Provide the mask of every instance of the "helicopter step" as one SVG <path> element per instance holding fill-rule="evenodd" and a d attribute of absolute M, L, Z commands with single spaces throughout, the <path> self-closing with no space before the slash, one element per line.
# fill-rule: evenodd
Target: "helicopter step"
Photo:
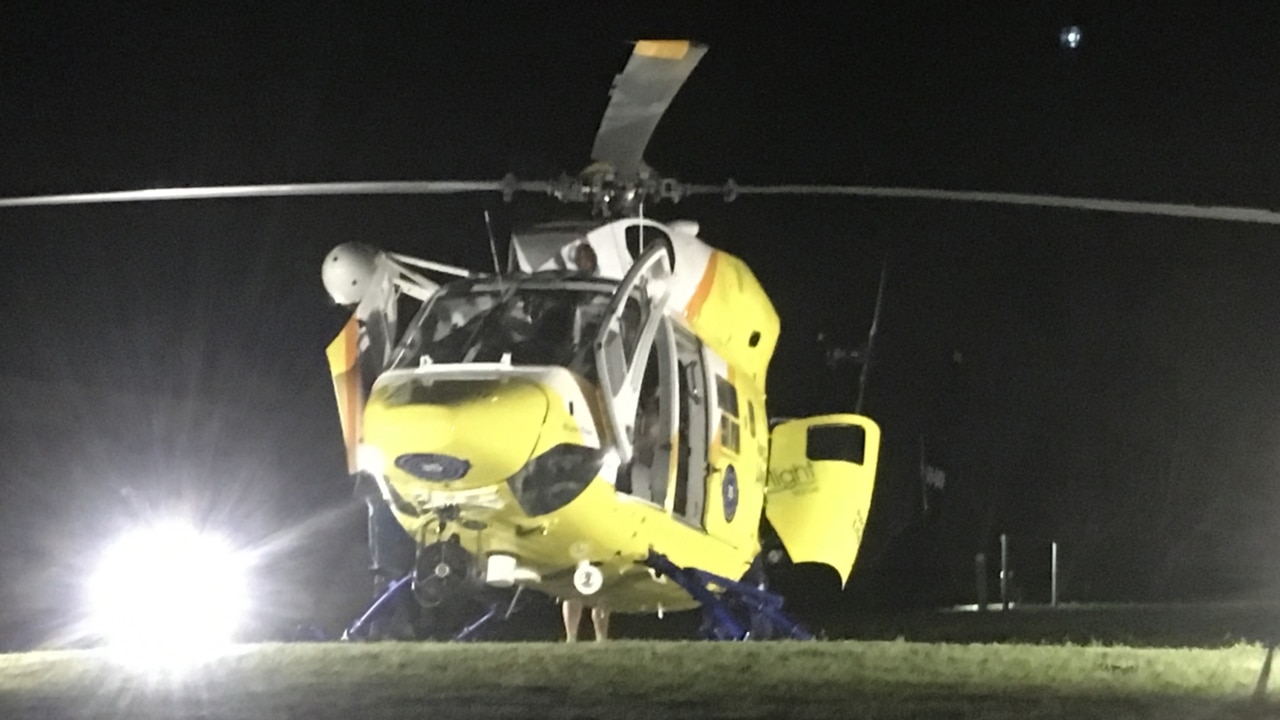
<path fill-rule="evenodd" d="M 651 551 L 645 563 L 656 572 L 676 583 L 701 604 L 704 618 L 704 631 L 710 640 L 759 640 L 783 637 L 800 640 L 812 640 L 814 635 L 782 609 L 784 602 L 782 596 L 755 585 L 734 580 L 695 568 L 680 568 L 664 555 Z"/>

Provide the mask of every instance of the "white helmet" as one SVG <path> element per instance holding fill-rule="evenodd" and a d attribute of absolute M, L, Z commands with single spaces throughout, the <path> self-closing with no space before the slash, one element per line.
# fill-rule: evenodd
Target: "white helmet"
<path fill-rule="evenodd" d="M 327 291 L 336 303 L 346 306 L 357 305 L 370 288 L 376 269 L 377 250 L 364 244 L 352 242 L 341 244 L 328 253 L 322 267 L 322 280 Z"/>

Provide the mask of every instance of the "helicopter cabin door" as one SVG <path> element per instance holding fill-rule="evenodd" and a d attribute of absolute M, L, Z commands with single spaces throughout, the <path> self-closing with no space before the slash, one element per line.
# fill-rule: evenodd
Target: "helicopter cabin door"
<path fill-rule="evenodd" d="M 842 585 L 846 582 L 855 562 L 868 515 L 874 487 L 881 431 L 874 421 L 860 415 L 838 414 L 792 420 L 780 423 L 772 429 L 765 513 L 794 563 L 813 562 L 829 565 L 839 573 Z"/>
<path fill-rule="evenodd" d="M 652 245 L 637 258 L 615 292 L 595 341 L 597 369 L 603 400 L 620 466 L 617 489 L 660 507 L 666 506 L 672 468 L 672 446 L 670 440 L 677 428 L 678 387 L 675 343 L 671 322 L 662 314 L 667 301 L 667 281 L 670 275 L 669 244 L 660 242 Z"/>
<path fill-rule="evenodd" d="M 357 303 L 349 320 L 326 350 L 331 370 L 347 455 L 349 473 L 357 472 L 356 449 L 361 439 L 364 403 L 375 380 L 390 363 L 397 332 L 397 310 L 400 293 L 395 284 L 396 268 L 383 252 L 371 257 L 374 268 L 363 295 Z M 325 273 L 330 272 L 330 266 L 339 265 L 348 257 L 341 246 L 325 261 Z"/>
<path fill-rule="evenodd" d="M 703 344 L 691 333 L 682 329 L 674 335 L 678 367 L 675 386 L 678 415 L 675 437 L 676 459 L 674 491 L 667 506 L 668 511 L 685 523 L 701 529 L 704 525 L 708 447 L 708 399 Z"/>

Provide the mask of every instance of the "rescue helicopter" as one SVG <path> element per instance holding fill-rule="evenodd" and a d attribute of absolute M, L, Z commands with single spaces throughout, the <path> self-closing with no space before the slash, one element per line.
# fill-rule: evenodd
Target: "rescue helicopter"
<path fill-rule="evenodd" d="M 327 350 L 349 469 L 369 507 L 369 551 L 380 581 L 378 601 L 348 629 L 348 637 L 367 636 L 373 622 L 408 594 L 426 608 L 486 587 L 536 592 L 622 613 L 658 613 L 702 607 L 712 638 L 809 637 L 764 583 L 767 560 L 785 551 L 791 562 L 827 564 L 847 583 L 858 554 L 875 490 L 881 433 L 874 419 L 853 413 L 770 421 L 765 384 L 781 323 L 768 295 L 743 260 L 700 239 L 697 222 L 652 220 L 645 210 L 694 196 L 817 195 L 991 203 L 1280 224 L 1280 213 L 1259 209 L 1020 194 L 848 185 L 688 185 L 645 164 L 644 151 L 659 120 L 708 48 L 687 40 L 638 42 L 614 85 L 585 171 L 546 181 L 519 179 L 312 183 L 160 189 L 0 198 L 0 207 L 222 198 L 346 195 L 537 194 L 588 206 L 591 213 L 513 231 L 502 269 L 493 237 L 494 271 L 476 271 L 355 243 L 342 244 L 325 256 L 320 273 L 328 294 L 353 314 Z"/>
<path fill-rule="evenodd" d="M 829 564 L 845 582 L 855 561 L 874 490 L 880 432 L 874 420 L 851 414 L 792 419 L 771 427 L 765 403 L 766 374 L 781 325 L 767 294 L 742 260 L 701 240 L 693 221 L 664 223 L 643 217 L 644 204 L 681 191 L 648 169 L 641 156 L 658 119 L 707 48 L 684 41 L 641 41 L 617 79 L 586 171 L 546 189 L 562 199 L 590 202 L 594 220 L 543 223 L 512 234 L 505 271 L 481 274 L 358 245 L 340 245 L 323 262 L 323 282 L 336 303 L 356 307 L 351 320 L 329 349 L 351 470 L 371 487 L 370 532 L 374 568 L 383 572 L 384 559 L 396 551 L 382 525 L 389 515 L 417 546 L 413 571 L 403 578 L 423 605 L 434 606 L 467 585 L 527 588 L 615 612 L 647 613 L 712 607 L 710 628 L 719 635 L 741 638 L 765 625 L 801 635 L 804 631 L 780 611 L 781 602 L 760 587 L 762 522 L 768 522 L 794 561 Z M 400 306 L 406 296 L 419 304 L 401 328 Z M 459 276 L 442 286 L 424 277 L 424 271 Z M 509 179 L 508 188 L 525 192 L 531 188 Z"/>

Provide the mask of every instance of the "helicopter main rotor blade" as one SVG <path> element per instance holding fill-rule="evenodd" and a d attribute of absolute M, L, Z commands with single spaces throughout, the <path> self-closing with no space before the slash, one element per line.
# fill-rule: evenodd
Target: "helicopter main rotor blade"
<path fill-rule="evenodd" d="M 610 94 L 610 100 L 595 138 L 592 154 L 593 161 L 609 164 L 620 177 L 631 177 L 637 175 L 642 165 L 643 153 L 656 126 L 672 100 L 707 50 L 706 46 L 685 40 L 657 41 L 637 41 L 633 52 L 622 73 L 616 76 Z"/>
<path fill-rule="evenodd" d="M 856 196 L 882 198 L 931 200 L 1061 208 L 1130 214 L 1149 215 L 1269 224 L 1280 224 L 1280 211 L 1261 208 L 1131 201 L 1035 194 L 959 191 L 919 188 L 829 185 L 738 185 L 731 181 L 724 186 L 690 185 L 683 188 L 685 194 L 719 194 L 729 200 L 741 195 Z"/>
<path fill-rule="evenodd" d="M 169 188 L 87 193 L 44 195 L 6 198 L 0 198 L 0 207 L 41 206 L 207 199 L 356 195 L 424 195 L 484 192 L 500 192 L 507 196 L 516 191 L 551 193 L 553 184 L 545 181 L 519 181 L 510 176 L 500 181 L 393 181 L 305 183 Z"/>

